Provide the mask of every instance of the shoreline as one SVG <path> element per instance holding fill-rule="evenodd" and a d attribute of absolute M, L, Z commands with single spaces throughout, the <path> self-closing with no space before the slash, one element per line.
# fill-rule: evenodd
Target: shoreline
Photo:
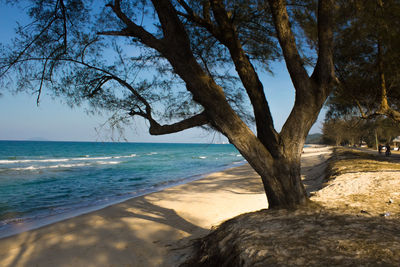
<path fill-rule="evenodd" d="M 230 218 L 242 213 L 266 208 L 266 198 L 258 175 L 247 164 L 220 172 L 214 173 L 206 177 L 193 182 L 169 188 L 162 191 L 135 198 L 92 212 L 6 238 L 0 240 L 0 266 L 119 266 L 123 265 L 136 266 L 159 266 L 163 264 L 171 247 L 179 243 L 181 239 L 199 237 L 208 233 L 211 228 Z"/>
<path fill-rule="evenodd" d="M 214 173 L 195 181 L 167 188 L 161 191 L 137 197 L 85 214 L 6 238 L 0 239 L 0 266 L 119 266 L 123 265 L 136 266 L 172 266 L 179 262 L 186 256 L 185 250 L 178 249 L 186 246 L 189 241 L 209 233 L 210 229 L 231 218 L 240 214 L 267 208 L 267 202 L 261 180 L 247 163 L 241 166 Z M 302 165 L 302 169 L 310 168 L 316 174 L 315 165 L 326 159 L 320 152 L 325 152 L 330 149 L 324 148 L 312 147 L 305 149 L 305 154 L 317 151 L 315 155 L 309 156 Z"/>
<path fill-rule="evenodd" d="M 0 225 L 0 240 L 6 238 L 10 237 L 29 231 L 34 230 L 60 222 L 79 216 L 98 211 L 108 207 L 122 203 L 129 200 L 155 193 L 160 192 L 166 189 L 177 186 L 190 183 L 206 177 L 214 173 L 221 172 L 247 164 L 247 161 L 244 160 L 239 163 L 234 162 L 226 166 L 220 168 L 216 168 L 215 170 L 201 174 L 189 176 L 185 178 L 178 179 L 166 182 L 162 185 L 154 186 L 151 188 L 139 190 L 135 192 L 132 192 L 123 196 L 114 196 L 112 200 L 93 205 L 79 207 L 75 209 L 70 209 L 65 212 L 45 216 L 37 218 L 10 218 L 9 220 L 16 221 L 4 225 Z"/>

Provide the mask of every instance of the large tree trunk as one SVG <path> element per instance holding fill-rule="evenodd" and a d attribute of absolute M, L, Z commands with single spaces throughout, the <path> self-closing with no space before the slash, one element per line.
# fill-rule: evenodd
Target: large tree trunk
<path fill-rule="evenodd" d="M 307 194 L 301 181 L 300 166 L 300 162 L 295 159 L 290 159 L 283 158 L 274 160 L 273 165 L 272 173 L 261 176 L 267 196 L 269 208 L 293 208 L 299 205 L 307 204 L 308 202 Z M 272 184 L 268 181 L 272 180 L 268 177 L 272 174 L 276 180 L 280 182 L 277 184 Z"/>
<path fill-rule="evenodd" d="M 300 167 L 301 149 L 294 149 L 285 153 L 285 149 L 282 145 L 280 155 L 271 157 L 271 154 L 267 152 L 265 146 L 251 133 L 248 135 L 243 135 L 238 138 L 237 136 L 229 139 L 233 143 L 253 168 L 261 177 L 268 201 L 269 208 L 294 208 L 300 205 L 304 205 L 308 203 L 308 199 L 307 194 L 301 180 Z M 299 140 L 298 145 L 302 148 L 305 140 Z M 229 132 L 226 136 L 230 136 Z"/>
<path fill-rule="evenodd" d="M 300 156 L 296 153 L 292 153 L 288 156 L 282 156 L 278 158 L 274 158 L 269 164 L 265 162 L 265 159 L 252 153 L 253 149 L 262 150 L 262 148 L 248 147 L 243 148 L 240 144 L 237 146 L 245 157 L 250 165 L 254 168 L 261 177 L 267 197 L 269 208 L 294 208 L 299 205 L 303 205 L 308 203 L 308 197 L 301 181 L 300 166 Z"/>

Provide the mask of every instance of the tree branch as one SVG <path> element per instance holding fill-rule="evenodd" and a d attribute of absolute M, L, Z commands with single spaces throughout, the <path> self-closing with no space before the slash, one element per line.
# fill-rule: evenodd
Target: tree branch
<path fill-rule="evenodd" d="M 136 37 L 136 36 L 126 29 L 123 29 L 119 31 L 111 31 L 97 32 L 98 35 L 116 36 L 135 37 Z"/>
<path fill-rule="evenodd" d="M 297 49 L 295 40 L 294 35 L 291 29 L 290 24 L 289 18 L 286 7 L 286 0 L 268 0 L 272 13 L 276 31 L 278 36 L 278 38 L 285 60 L 287 68 L 293 82 L 294 86 L 296 90 L 303 90 L 303 88 L 308 87 L 304 83 L 309 77 L 303 65 L 303 62 Z"/>
<path fill-rule="evenodd" d="M 105 75 L 101 77 L 91 81 L 90 83 L 97 82 L 96 87 L 95 85 L 94 89 L 86 96 L 90 98 L 92 97 L 99 92 L 102 88 L 102 86 L 110 80 L 113 78 L 107 75 Z"/>
<path fill-rule="evenodd" d="M 370 115 L 366 115 L 362 108 L 361 104 L 360 103 L 357 99 L 354 99 L 361 115 L 361 118 L 365 119 L 369 118 Z"/>
<path fill-rule="evenodd" d="M 122 31 L 128 31 L 132 34 L 129 36 L 133 36 L 139 38 L 142 43 L 148 46 L 157 50 L 157 51 L 161 51 L 164 47 L 164 46 L 163 42 L 155 37 L 150 33 L 148 32 L 142 27 L 138 25 L 128 18 L 125 13 L 122 12 L 120 4 L 120 0 L 115 0 L 115 4 L 113 5 L 110 3 L 105 6 L 110 7 L 117 16 L 117 17 L 128 27 Z"/>
<path fill-rule="evenodd" d="M 274 128 L 272 116 L 270 112 L 269 106 L 265 95 L 263 86 L 253 66 L 244 51 L 235 27 L 226 10 L 223 4 L 220 0 L 211 0 L 211 7 L 219 28 L 217 32 L 222 33 L 218 35 L 214 35 L 221 43 L 227 47 L 229 51 L 237 72 L 247 93 L 252 104 L 256 122 L 257 130 L 257 134 L 264 146 L 268 148 L 274 156 L 280 155 L 278 149 L 279 137 Z"/>
<path fill-rule="evenodd" d="M 184 8 L 187 13 L 177 12 L 177 14 L 184 17 L 190 21 L 196 24 L 205 28 L 211 33 L 214 35 L 218 35 L 217 31 L 211 21 L 210 14 L 210 4 L 209 0 L 203 0 L 203 18 L 196 14 L 184 0 L 177 0 L 180 5 Z"/>
<path fill-rule="evenodd" d="M 61 14 L 62 12 L 63 22 L 63 29 L 64 31 L 63 35 L 64 39 L 63 45 L 64 43 L 64 49 L 66 52 L 67 46 L 67 21 L 66 8 L 64 4 L 63 0 L 60 0 Z"/>
<path fill-rule="evenodd" d="M 0 77 L 2 77 L 8 70 L 14 66 L 25 53 L 39 38 L 47 29 L 49 29 L 52 24 L 56 19 L 56 17 L 54 17 L 42 30 L 39 34 L 38 33 L 30 43 L 25 46 L 25 47 L 18 55 L 9 65 L 1 74 L 0 72 Z"/>
<path fill-rule="evenodd" d="M 157 13 L 163 31 L 165 42 L 170 46 L 179 46 L 183 47 L 182 52 L 186 52 L 186 50 L 190 51 L 190 41 L 186 31 L 182 23 L 179 18 L 175 8 L 169 0 L 152 0 L 153 5 Z"/>
<path fill-rule="evenodd" d="M 328 84 L 335 79 L 335 70 L 333 62 L 333 34 L 332 29 L 333 21 L 333 17 L 332 13 L 334 8 L 334 4 L 333 0 L 319 0 L 318 9 L 318 59 L 312 77 L 317 80 L 319 84 Z"/>
<path fill-rule="evenodd" d="M 286 6 L 286 0 L 268 0 L 271 9 L 278 38 L 283 53 L 287 68 L 296 91 L 295 102 L 294 106 L 280 133 L 282 143 L 284 143 L 286 151 L 301 151 L 303 144 L 308 132 L 316 120 L 321 109 L 332 88 L 331 82 L 334 80 L 331 74 L 333 73 L 332 48 L 332 18 L 322 18 L 317 22 L 324 24 L 319 27 L 319 42 L 320 50 L 318 59 L 317 70 L 313 75 L 311 80 L 304 66 L 298 50 L 296 46 L 295 38 L 290 25 L 289 17 Z M 331 17 L 333 9 L 333 0 L 319 0 L 319 17 L 326 15 Z M 322 33 L 323 29 L 328 33 Z"/>
<path fill-rule="evenodd" d="M 205 112 L 199 114 L 189 118 L 176 123 L 174 123 L 170 125 L 161 125 L 151 118 L 151 117 L 146 119 L 148 119 L 150 123 L 150 127 L 149 132 L 151 135 L 160 135 L 174 133 L 182 131 L 191 128 L 205 125 L 209 123 L 210 122 L 206 115 L 205 116 Z"/>

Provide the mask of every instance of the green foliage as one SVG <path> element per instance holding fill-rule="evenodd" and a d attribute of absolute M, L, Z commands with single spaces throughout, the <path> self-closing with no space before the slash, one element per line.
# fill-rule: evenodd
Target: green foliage
<path fill-rule="evenodd" d="M 387 90 L 387 98 L 390 107 L 396 110 L 400 110 L 400 75 L 398 64 L 400 57 L 400 1 L 394 0 L 364 1 L 353 0 L 351 1 L 339 1 L 341 10 L 337 19 L 337 29 L 335 41 L 335 60 L 336 72 L 341 84 L 330 98 L 328 102 L 329 110 L 328 115 L 332 117 L 342 114 L 350 114 L 356 111 L 367 114 L 373 114 L 379 110 L 382 98 L 382 85 L 381 74 L 384 74 Z M 381 71 L 378 65 L 381 59 L 383 68 Z M 377 53 L 380 45 L 381 54 Z"/>
<path fill-rule="evenodd" d="M 322 135 L 323 134 L 317 133 L 315 134 L 309 134 L 306 139 L 306 144 L 321 144 L 323 142 Z"/>
<path fill-rule="evenodd" d="M 0 57 L 0 81 L 5 82 L 12 81 L 14 91 L 29 91 L 38 95 L 38 104 L 42 91 L 59 98 L 71 106 L 89 103 L 89 112 L 96 113 L 104 111 L 111 112 L 118 122 L 130 123 L 132 109 L 137 111 L 145 110 L 145 106 L 128 88 L 117 81 L 116 77 L 126 82 L 140 94 L 152 107 L 153 116 L 162 122 L 185 118 L 202 111 L 202 107 L 193 101 L 183 82 L 162 55 L 146 47 L 137 38 L 106 36 L 98 33 L 123 30 L 124 26 L 107 5 L 91 0 L 41 0 L 30 1 L 27 11 L 32 23 L 18 28 L 16 38 L 9 47 L 3 46 Z M 198 61 L 224 90 L 227 98 L 232 106 L 245 121 L 252 122 L 253 118 L 247 97 L 243 90 L 227 49 L 209 33 L 181 16 L 190 39 L 194 54 Z M 251 60 L 262 69 L 269 71 L 268 62 L 281 57 L 274 35 L 274 28 L 267 10 L 259 7 L 258 1 L 227 1 L 227 8 L 237 30 L 244 49 Z M 150 1 L 138 0 L 134 1 L 122 1 L 121 8 L 125 15 L 158 38 L 162 38 L 161 26 Z M 188 5 L 196 12 L 202 9 L 202 1 L 189 1 Z M 178 11 L 183 11 L 179 4 L 174 2 Z"/>
<path fill-rule="evenodd" d="M 329 118 L 326 119 L 323 125 L 323 137 L 324 143 L 332 145 L 359 145 L 365 142 L 371 147 L 375 147 L 376 143 L 376 138 L 379 143 L 384 144 L 392 141 L 396 137 L 400 135 L 400 125 L 399 123 L 387 118 L 377 118 L 373 120 L 368 120 L 362 119 L 357 116 L 341 116 L 343 117 Z"/>

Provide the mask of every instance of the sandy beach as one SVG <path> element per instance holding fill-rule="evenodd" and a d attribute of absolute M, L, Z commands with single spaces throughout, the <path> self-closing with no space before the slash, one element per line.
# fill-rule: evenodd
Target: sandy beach
<path fill-rule="evenodd" d="M 214 227 L 226 220 L 243 213 L 267 208 L 267 202 L 259 176 L 253 171 L 248 164 L 221 172 L 214 173 L 200 180 L 166 189 L 162 191 L 139 197 L 93 212 L 0 240 L 0 266 L 173 266 L 186 257 L 184 247 L 188 245 L 191 240 L 206 234 Z M 322 174 L 325 168 L 324 163 L 329 156 L 331 150 L 326 147 L 305 148 L 302 161 L 303 178 L 307 187 L 312 191 L 320 188 Z"/>

